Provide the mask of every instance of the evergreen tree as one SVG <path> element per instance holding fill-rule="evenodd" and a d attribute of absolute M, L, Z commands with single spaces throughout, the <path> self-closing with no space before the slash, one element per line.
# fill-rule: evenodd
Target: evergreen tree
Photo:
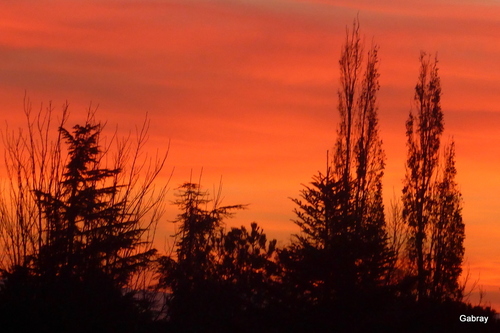
<path fill-rule="evenodd" d="M 220 193 L 214 200 L 210 199 L 208 192 L 202 190 L 198 184 L 186 183 L 179 187 L 178 199 L 174 202 L 182 212 L 174 222 L 179 224 L 175 245 L 177 250 L 173 256 L 165 256 L 160 259 L 160 284 L 171 292 L 168 307 L 168 315 L 171 324 L 180 331 L 197 331 L 202 327 L 208 331 L 244 331 L 252 327 L 261 329 L 269 316 L 266 311 L 274 296 L 273 288 L 276 283 L 277 267 L 273 260 L 277 240 L 268 241 L 264 232 L 256 223 L 252 223 L 250 231 L 243 227 L 233 228 L 226 233 L 224 227 L 224 220 L 232 215 L 235 209 L 244 209 L 244 205 L 220 206 Z"/>
<path fill-rule="evenodd" d="M 232 215 L 234 209 L 243 209 L 244 205 L 220 206 L 219 197 L 212 201 L 209 197 L 207 192 L 201 190 L 200 185 L 188 182 L 179 187 L 178 199 L 174 202 L 182 212 L 174 222 L 180 225 L 178 231 L 175 235 L 176 239 L 175 244 L 176 248 L 175 255 L 160 257 L 160 285 L 171 292 L 171 296 L 168 302 L 168 315 L 172 324 L 180 330 L 185 331 L 195 331 L 200 327 L 205 327 L 208 331 L 221 329 L 221 325 L 230 323 L 231 313 L 236 307 L 227 307 L 234 296 L 222 287 L 217 271 L 217 250 L 223 228 L 223 220 Z M 213 204 L 212 208 L 208 208 L 208 204 Z"/>
<path fill-rule="evenodd" d="M 273 299 L 272 289 L 276 284 L 276 279 L 278 268 L 274 260 L 277 240 L 268 241 L 267 237 L 262 228 L 259 227 L 257 223 L 252 222 L 249 230 L 243 226 L 239 228 L 233 228 L 228 232 L 221 235 L 222 245 L 218 250 L 219 256 L 217 268 L 218 274 L 223 282 L 234 290 L 240 300 L 242 305 L 242 309 L 252 309 L 263 310 Z"/>
<path fill-rule="evenodd" d="M 9 153 L 8 166 L 18 178 L 11 178 L 11 192 L 22 205 L 23 212 L 11 216 L 4 200 L 2 208 L 2 245 L 12 249 L 2 272 L 4 285 L 0 287 L 0 304 L 3 321 L 20 331 L 42 328 L 49 331 L 111 331 L 140 332 L 151 314 L 135 300 L 132 278 L 148 267 L 156 251 L 148 234 L 154 228 L 160 212 L 165 189 L 153 194 L 153 181 L 163 166 L 165 158 L 151 162 L 149 171 L 138 186 L 141 164 L 137 157 L 145 139 L 147 123 L 139 133 L 137 151 L 133 151 L 127 141 L 120 142 L 112 169 L 105 166 L 110 147 L 101 148 L 100 141 L 102 126 L 94 121 L 94 113 L 90 111 L 84 125 L 77 125 L 70 131 L 64 126 L 66 117 L 64 112 L 56 141 L 51 141 L 49 132 L 51 115 L 40 113 L 33 123 L 27 111 L 29 132 L 26 137 L 21 131 L 18 138 L 12 136 L 6 143 Z M 126 171 L 128 157 L 132 158 L 132 167 Z M 30 235 L 20 242 L 16 242 L 20 235 Z M 152 213 L 146 218 L 145 212 Z M 18 253 L 24 253 L 20 259 Z"/>
<path fill-rule="evenodd" d="M 125 185 L 118 185 L 115 178 L 122 172 L 120 168 L 109 169 L 100 167 L 101 150 L 99 146 L 100 124 L 93 124 L 88 121 L 84 126 L 76 125 L 71 133 L 61 126 L 60 131 L 68 146 L 68 160 L 59 191 L 55 193 L 35 192 L 47 220 L 47 243 L 41 247 L 39 256 L 35 260 L 35 270 L 39 275 L 72 277 L 82 280 L 95 275 L 95 278 L 109 278 L 117 288 L 124 287 L 132 273 L 140 266 L 145 266 L 157 250 L 140 247 L 144 244 L 141 238 L 146 229 L 141 226 L 137 218 L 124 210 L 127 206 L 126 198 L 119 195 Z"/>

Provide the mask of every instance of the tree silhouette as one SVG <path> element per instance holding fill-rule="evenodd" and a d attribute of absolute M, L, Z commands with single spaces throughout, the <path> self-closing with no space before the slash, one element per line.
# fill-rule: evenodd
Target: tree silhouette
<path fill-rule="evenodd" d="M 209 330 L 221 329 L 221 325 L 230 323 L 231 309 L 227 307 L 228 299 L 233 296 L 221 286 L 216 268 L 218 238 L 222 230 L 222 224 L 224 219 L 232 215 L 232 210 L 245 208 L 243 205 L 220 206 L 219 196 L 213 201 L 208 197 L 208 192 L 202 191 L 200 185 L 189 182 L 182 185 L 178 188 L 178 199 L 174 202 L 182 212 L 174 222 L 180 225 L 176 236 L 176 248 L 175 255 L 160 257 L 160 285 L 168 290 L 171 294 L 168 304 L 168 315 L 174 326 L 183 331 L 195 331 L 202 326 Z M 207 208 L 209 204 L 213 204 L 212 208 Z"/>
<path fill-rule="evenodd" d="M 332 164 L 327 166 L 326 174 L 319 173 L 310 184 L 301 191 L 301 199 L 292 199 L 298 206 L 295 210 L 298 219 L 294 221 L 301 229 L 302 233 L 296 236 L 298 244 L 283 252 L 281 258 L 292 266 L 298 267 L 310 264 L 291 262 L 311 260 L 316 268 L 311 274 L 303 272 L 309 281 L 300 282 L 311 296 L 315 303 L 319 298 L 340 300 L 347 302 L 353 301 L 356 290 L 361 295 L 373 290 L 380 286 L 391 264 L 392 256 L 388 246 L 388 239 L 385 227 L 384 205 L 382 199 L 382 180 L 385 158 L 378 132 L 378 123 L 376 94 L 379 89 L 378 58 L 378 49 L 374 45 L 367 53 L 366 67 L 363 72 L 363 45 L 359 31 L 359 22 L 355 20 L 352 31 L 347 33 L 340 60 L 340 72 L 339 107 L 340 121 Z M 294 270 L 289 274 L 299 274 Z"/>
<path fill-rule="evenodd" d="M 84 279 L 95 273 L 100 279 L 104 276 L 113 281 L 116 287 L 124 287 L 132 273 L 140 266 L 145 266 L 155 253 L 156 249 L 140 247 L 149 244 L 142 242 L 142 235 L 147 231 L 134 216 L 125 210 L 127 205 L 126 198 L 120 196 L 120 191 L 124 185 L 118 185 L 116 179 L 121 170 L 117 168 L 109 169 L 100 167 L 101 148 L 98 143 L 101 128 L 101 124 L 92 124 L 89 119 L 84 126 L 76 125 L 71 133 L 64 128 L 59 129 L 68 146 L 68 160 L 59 192 L 53 193 L 34 191 L 47 221 L 47 242 L 41 247 L 40 252 L 34 263 L 35 270 L 39 270 L 38 274 L 71 277 Z"/>
<path fill-rule="evenodd" d="M 403 192 L 403 217 L 411 230 L 408 245 L 409 257 L 417 283 L 416 292 L 417 299 L 421 301 L 427 298 L 461 300 L 461 292 L 457 281 L 460 274 L 464 251 L 463 243 L 464 237 L 464 226 L 461 215 L 461 195 L 454 180 L 456 173 L 454 158 L 455 158 L 454 143 L 445 149 L 444 162 L 440 161 L 440 141 L 444 127 L 443 114 L 440 103 L 441 95 L 440 79 L 438 74 L 437 59 L 432 60 L 423 51 L 420 56 L 420 75 L 415 89 L 416 117 L 411 111 L 406 126 L 408 154 Z M 444 163 L 444 167 L 441 173 L 439 167 Z"/>
<path fill-rule="evenodd" d="M 243 209 L 244 205 L 221 206 L 220 201 L 220 191 L 213 201 L 207 191 L 202 191 L 199 184 L 186 183 L 179 187 L 178 199 L 174 202 L 182 212 L 174 222 L 179 224 L 175 245 L 176 250 L 174 255 L 161 257 L 160 284 L 172 294 L 168 304 L 168 317 L 174 328 L 180 331 L 196 331 L 202 328 L 207 331 L 243 331 L 252 326 L 258 327 L 267 316 L 265 311 L 273 296 L 272 289 L 275 282 L 277 268 L 273 260 L 277 240 L 269 241 L 263 231 L 256 223 L 252 223 L 250 231 L 244 227 L 232 229 L 226 233 L 224 227 L 224 220 L 232 215 L 234 210 Z"/>
<path fill-rule="evenodd" d="M 276 283 L 278 268 L 274 260 L 276 247 L 276 240 L 268 241 L 267 237 L 262 228 L 259 227 L 257 223 L 253 222 L 248 231 L 243 225 L 239 228 L 233 228 L 228 232 L 221 235 L 222 246 L 218 250 L 219 256 L 219 260 L 217 269 L 222 281 L 233 289 L 238 295 L 242 302 L 242 308 L 247 309 L 251 308 L 262 309 L 274 298 L 271 290 Z"/>
<path fill-rule="evenodd" d="M 433 225 L 430 232 L 432 245 L 431 252 L 431 257 L 434 261 L 431 265 L 432 282 L 431 297 L 437 299 L 444 299 L 461 300 L 463 291 L 458 282 L 458 278 L 462 272 L 462 264 L 465 250 L 463 244 L 465 236 L 465 226 L 462 219 L 462 197 L 455 179 L 456 174 L 455 159 L 455 146 L 453 140 L 450 145 L 445 148 L 444 157 L 444 166 L 442 178 L 437 185 L 437 210 L 435 214 L 437 220 Z"/>
<path fill-rule="evenodd" d="M 104 165 L 111 148 L 101 146 L 102 125 L 94 121 L 94 111 L 89 111 L 86 122 L 68 131 L 64 125 L 67 118 L 64 111 L 56 142 L 49 135 L 51 113 L 39 113 L 34 122 L 27 111 L 29 132 L 26 137 L 21 131 L 18 138 L 5 141 L 9 152 L 8 168 L 24 178 L 14 179 L 11 173 L 11 184 L 18 185 L 10 190 L 22 205 L 13 217 L 4 200 L 2 240 L 5 248 L 10 248 L 2 273 L 5 283 L 0 292 L 0 303 L 16 314 L 10 320 L 22 315 L 32 319 L 19 325 L 47 326 L 52 330 L 86 331 L 91 330 L 108 330 L 135 331 L 139 321 L 146 320 L 137 306 L 132 292 L 124 296 L 124 291 L 133 287 L 131 278 L 147 267 L 156 253 L 150 236 L 161 212 L 165 188 L 154 194 L 152 183 L 162 168 L 167 155 L 149 165 L 148 173 L 141 179 L 138 171 L 142 167 L 137 157 L 146 137 L 147 124 L 140 130 L 135 153 L 127 141 L 119 142 L 112 169 Z M 132 158 L 132 167 L 125 172 L 127 158 Z M 128 318 L 120 322 L 121 315 Z M 24 166 L 23 161 L 33 162 Z"/>
<path fill-rule="evenodd" d="M 189 183 L 185 183 L 178 188 L 178 199 L 174 202 L 182 212 L 174 222 L 180 224 L 179 229 L 175 236 L 177 239 L 176 244 L 176 260 L 180 270 L 192 281 L 202 281 L 207 279 L 213 275 L 214 266 L 217 247 L 217 238 L 222 230 L 222 225 L 224 219 L 233 215 L 233 210 L 244 209 L 244 205 L 220 206 L 219 197 L 212 201 L 208 196 L 208 192 L 202 191 L 199 184 Z M 208 203 L 213 203 L 213 208 L 207 209 Z"/>

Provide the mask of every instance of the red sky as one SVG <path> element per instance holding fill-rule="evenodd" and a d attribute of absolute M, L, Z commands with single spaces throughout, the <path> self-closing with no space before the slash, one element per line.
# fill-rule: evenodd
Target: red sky
<path fill-rule="evenodd" d="M 291 221 L 293 205 L 288 197 L 298 197 L 302 183 L 307 183 L 316 172 L 324 169 L 326 153 L 334 144 L 337 122 L 338 59 L 346 28 L 358 14 L 367 46 L 374 42 L 379 45 L 381 84 L 379 99 L 381 135 L 388 158 L 384 185 L 387 204 L 393 196 L 400 196 L 406 150 L 404 124 L 411 106 L 418 72 L 418 57 L 421 50 L 438 54 L 443 93 L 442 106 L 445 113 L 445 143 L 450 136 L 456 140 L 458 179 L 464 199 L 463 215 L 466 225 L 466 266 L 470 266 L 471 280 L 479 279 L 486 293 L 486 300 L 500 310 L 500 175 L 497 170 L 500 166 L 500 4 L 496 0 L 445 1 L 439 0 L 409 1 L 247 0 L 109 1 L 32 1 L 0 2 L 0 112 L 11 127 L 22 126 L 22 108 L 25 91 L 35 105 L 51 102 L 57 107 L 69 101 L 73 122 L 77 122 L 91 103 L 99 106 L 99 118 L 126 133 L 143 120 L 146 112 L 152 120 L 148 150 L 165 149 L 169 139 L 171 146 L 165 178 L 175 166 L 169 199 L 173 200 L 174 188 L 188 180 L 191 172 L 197 180 L 203 167 L 202 184 L 210 191 L 222 176 L 225 204 L 248 203 L 250 209 L 238 213 L 229 225 L 246 225 L 255 220 L 283 245 L 288 244 L 291 234 L 299 231 Z M 163 238 L 172 233 L 173 226 L 167 222 L 160 226 Z M 175 207 L 169 206 L 165 220 L 175 218 Z"/>

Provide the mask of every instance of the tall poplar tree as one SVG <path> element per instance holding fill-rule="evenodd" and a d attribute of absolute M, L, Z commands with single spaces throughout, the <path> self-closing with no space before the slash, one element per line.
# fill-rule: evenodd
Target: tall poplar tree
<path fill-rule="evenodd" d="M 462 289 L 457 281 L 462 271 L 462 263 L 465 251 L 464 245 L 465 231 L 465 226 L 462 217 L 462 196 L 455 179 L 457 171 L 455 165 L 455 145 L 453 141 L 445 149 L 443 156 L 443 166 L 442 170 L 443 174 L 437 185 L 436 193 L 437 195 L 436 220 L 431 231 L 431 257 L 433 261 L 431 264 L 431 297 L 442 300 L 444 299 L 461 300 L 462 296 Z"/>
<path fill-rule="evenodd" d="M 326 297 L 333 292 L 339 300 L 349 299 L 356 290 L 361 294 L 380 285 L 392 259 L 388 246 L 382 195 L 382 179 L 385 162 L 385 156 L 379 134 L 377 93 L 379 89 L 378 56 L 378 46 L 372 46 L 366 54 L 366 61 L 363 61 L 364 51 L 359 29 L 359 22 L 355 20 L 352 31 L 347 31 L 346 41 L 342 48 L 340 62 L 340 83 L 338 108 L 340 119 L 334 153 L 326 172 L 313 178 L 313 182 L 302 190 L 300 199 L 292 199 L 298 206 L 295 210 L 297 217 L 296 223 L 303 233 L 297 236 L 298 243 L 294 250 L 302 253 L 294 259 L 300 261 L 312 260 L 322 267 L 316 273 L 309 277 L 309 289 L 319 285 L 325 292 L 320 292 L 321 297 Z M 290 256 L 284 260 L 289 262 L 291 251 L 283 252 Z"/>
<path fill-rule="evenodd" d="M 463 242 L 464 236 L 464 227 L 461 215 L 461 196 L 454 179 L 456 174 L 454 143 L 445 149 L 444 161 L 440 160 L 441 137 L 444 129 L 444 119 L 441 107 L 441 87 L 437 64 L 437 58 L 433 60 L 422 51 L 420 58 L 420 73 L 415 90 L 416 116 L 411 111 L 406 124 L 408 155 L 403 191 L 403 217 L 410 229 L 410 235 L 408 243 L 408 254 L 416 281 L 416 295 L 418 300 L 429 298 L 440 299 L 449 298 L 458 299 L 461 295 L 457 281 L 461 271 L 461 264 L 464 252 Z"/>

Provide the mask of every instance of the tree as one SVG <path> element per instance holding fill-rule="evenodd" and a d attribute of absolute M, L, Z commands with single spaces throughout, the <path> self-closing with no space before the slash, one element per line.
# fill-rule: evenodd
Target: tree
<path fill-rule="evenodd" d="M 106 277 L 112 281 L 116 287 L 124 287 L 137 267 L 146 265 L 157 250 L 140 247 L 147 244 L 141 239 L 146 229 L 135 216 L 125 210 L 129 202 L 119 193 L 124 184 L 118 184 L 117 177 L 122 169 L 116 167 L 111 169 L 101 167 L 100 162 L 102 150 L 99 144 L 99 136 L 102 130 L 101 124 L 92 124 L 92 119 L 88 119 L 84 126 L 76 125 L 71 133 L 62 126 L 59 130 L 68 147 L 68 160 L 58 192 L 52 193 L 35 190 L 37 202 L 42 208 L 44 216 L 47 221 L 46 241 L 34 263 L 37 274 L 72 277 L 84 279 L 96 274 L 98 278 Z"/>
<path fill-rule="evenodd" d="M 268 241 L 267 237 L 262 228 L 260 228 L 256 222 L 252 222 L 249 231 L 243 225 L 239 228 L 233 228 L 228 232 L 221 235 L 222 244 L 218 251 L 219 253 L 218 267 L 217 269 L 222 281 L 233 289 L 241 301 L 242 309 L 249 309 L 253 308 L 261 310 L 272 301 L 273 296 L 270 291 L 276 283 L 278 268 L 274 259 L 277 240 Z"/>
<path fill-rule="evenodd" d="M 45 314 L 38 324 L 53 327 L 91 327 L 98 322 L 102 324 L 119 325 L 116 316 L 125 315 L 129 320 L 139 315 L 139 309 L 135 307 L 132 295 L 122 296 L 123 290 L 131 290 L 134 275 L 139 274 L 148 267 L 156 252 L 152 245 L 154 229 L 161 214 L 165 187 L 156 192 L 153 182 L 163 167 L 167 155 L 142 163 L 138 157 L 146 139 L 147 121 L 139 131 L 135 151 L 128 139 L 102 147 L 101 137 L 103 126 L 95 121 L 95 111 L 89 110 L 85 124 L 74 126 L 71 131 L 66 129 L 67 105 L 65 106 L 55 141 L 50 134 L 52 115 L 50 106 L 46 113 L 40 112 L 33 121 L 29 102 L 25 110 L 29 132 L 3 137 L 8 153 L 6 161 L 10 183 L 10 201 L 2 197 L 2 247 L 5 252 L 2 275 L 6 283 L 1 292 L 2 300 L 16 298 L 19 306 L 17 315 L 34 316 L 37 311 Z M 111 146 L 116 143 L 116 155 L 111 155 Z M 37 308 L 45 302 L 52 305 L 47 308 Z M 96 311 L 102 311 L 108 315 L 95 315 Z M 32 291 L 28 293 L 19 290 L 24 288 Z M 145 175 L 139 171 L 147 167 Z M 113 166 L 107 167 L 107 160 Z M 18 205 L 14 210 L 10 205 Z"/>
<path fill-rule="evenodd" d="M 436 220 L 432 227 L 430 232 L 431 238 L 431 257 L 434 261 L 431 265 L 432 281 L 431 297 L 442 300 L 445 299 L 462 300 L 462 288 L 459 284 L 458 279 L 462 272 L 462 264 L 465 250 L 463 244 L 465 236 L 465 226 L 462 217 L 462 197 L 455 179 L 457 171 L 455 165 L 455 145 L 453 141 L 445 148 L 443 162 L 444 166 L 441 180 L 437 184 L 437 210 L 435 213 Z"/>
<path fill-rule="evenodd" d="M 382 178 L 385 165 L 385 155 L 378 132 L 378 116 L 377 93 L 379 89 L 378 56 L 378 47 L 374 46 L 368 51 L 365 70 L 361 73 L 363 61 L 363 46 L 359 32 L 359 23 L 356 19 L 351 35 L 347 37 L 340 59 L 341 77 L 341 87 L 339 91 L 339 108 L 340 120 L 333 166 L 333 176 L 339 183 L 340 213 L 341 234 L 348 238 L 348 246 L 354 250 L 353 257 L 348 260 L 350 267 L 344 267 L 343 270 L 354 272 L 352 277 L 345 277 L 365 286 L 379 284 L 390 264 L 391 256 L 388 246 L 382 193 Z"/>
<path fill-rule="evenodd" d="M 259 326 L 266 314 L 265 309 L 272 299 L 271 290 L 277 270 L 276 264 L 272 260 L 275 252 L 276 240 L 268 241 L 264 232 L 256 223 L 252 223 L 249 231 L 245 227 L 233 228 L 227 233 L 224 227 L 224 220 L 232 216 L 234 210 L 245 208 L 245 205 L 236 205 L 222 206 L 220 200 L 221 195 L 220 188 L 216 197 L 212 201 L 207 191 L 202 191 L 200 185 L 189 182 L 179 186 L 178 199 L 174 202 L 182 212 L 174 222 L 179 224 L 175 243 L 176 249 L 174 254 L 160 258 L 160 284 L 171 293 L 168 308 L 168 316 L 173 326 L 182 331 L 196 330 L 203 326 L 206 330 L 222 331 L 241 331 L 253 325 Z"/>
<path fill-rule="evenodd" d="M 331 163 L 324 174 L 320 173 L 313 178 L 313 182 L 301 191 L 301 199 L 292 199 L 298 206 L 295 210 L 298 219 L 294 221 L 301 229 L 302 233 L 297 236 L 298 245 L 283 253 L 285 262 L 309 260 L 315 261 L 321 268 L 316 268 L 315 276 L 309 276 L 308 288 L 317 289 L 319 298 L 343 300 L 353 299 L 353 295 L 356 291 L 362 294 L 381 285 L 392 261 L 385 224 L 384 207 L 382 199 L 382 179 L 385 162 L 385 158 L 378 132 L 378 108 L 376 94 L 379 89 L 378 58 L 378 48 L 374 45 L 367 53 L 366 65 L 363 72 L 363 45 L 359 31 L 359 22 L 355 19 L 352 31 L 347 31 L 346 41 L 342 48 L 340 62 L 340 83 L 338 108 L 340 120 L 334 154 Z M 317 293 L 308 291 L 312 295 Z"/>
<path fill-rule="evenodd" d="M 461 264 L 464 252 L 463 244 L 464 230 L 461 214 L 461 196 L 454 179 L 456 174 L 454 143 L 445 149 L 444 162 L 440 161 L 440 142 L 444 127 L 443 113 L 441 109 L 441 88 L 436 57 L 433 61 L 423 51 L 420 56 L 420 73 L 415 89 L 416 117 L 411 110 L 406 126 L 408 156 L 403 191 L 403 217 L 410 230 L 410 236 L 408 242 L 408 252 L 416 282 L 416 296 L 419 301 L 429 298 L 441 300 L 450 298 L 461 299 L 457 279 L 461 272 Z M 444 163 L 444 170 L 440 173 L 440 167 Z"/>
<path fill-rule="evenodd" d="M 233 210 L 242 209 L 246 207 L 243 205 L 220 206 L 220 195 L 212 202 L 207 192 L 202 191 L 200 185 L 189 182 L 184 184 L 179 187 L 178 199 L 174 202 L 182 212 L 173 223 L 180 223 L 178 232 L 173 236 L 177 238 L 176 243 L 176 260 L 182 272 L 188 276 L 190 281 L 201 281 L 213 276 L 217 239 L 222 229 L 223 220 L 233 215 Z M 213 207 L 210 209 L 205 208 L 209 203 L 213 203 Z"/>
<path fill-rule="evenodd" d="M 209 330 L 218 328 L 224 322 L 228 322 L 231 314 L 226 305 L 225 299 L 230 296 L 222 289 L 217 272 L 217 248 L 220 242 L 218 238 L 222 231 L 223 219 L 232 216 L 234 209 L 244 209 L 243 205 L 220 206 L 220 193 L 213 201 L 209 197 L 208 192 L 202 191 L 199 184 L 188 182 L 178 188 L 178 199 L 174 202 L 182 212 L 174 222 L 180 225 L 175 235 L 175 254 L 160 258 L 160 285 L 172 294 L 168 302 L 168 316 L 173 325 L 183 330 L 194 330 L 198 327 L 205 327 Z M 207 208 L 208 204 L 212 204 L 212 208 Z"/>

